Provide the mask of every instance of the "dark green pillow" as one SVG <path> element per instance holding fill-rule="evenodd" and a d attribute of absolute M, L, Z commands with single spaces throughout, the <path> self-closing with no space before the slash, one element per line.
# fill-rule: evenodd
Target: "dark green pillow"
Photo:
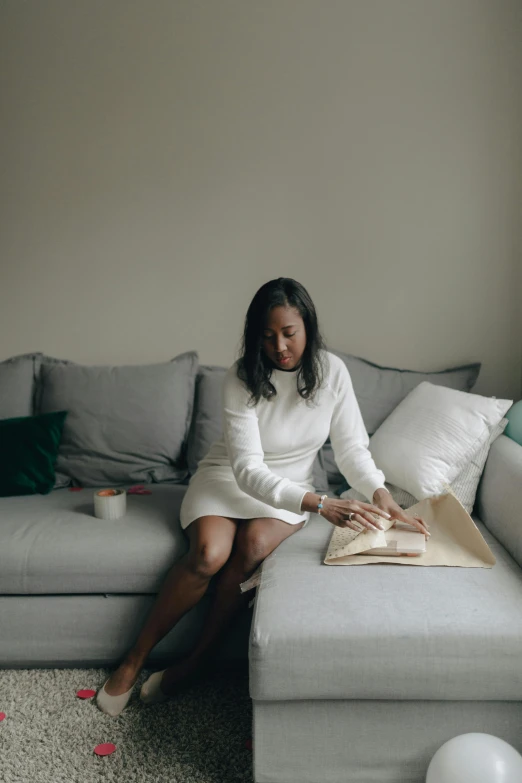
<path fill-rule="evenodd" d="M 22 495 L 47 494 L 53 489 L 55 482 L 55 466 L 63 427 L 67 412 L 61 411 L 32 416 L 0 420 L 0 497 Z"/>

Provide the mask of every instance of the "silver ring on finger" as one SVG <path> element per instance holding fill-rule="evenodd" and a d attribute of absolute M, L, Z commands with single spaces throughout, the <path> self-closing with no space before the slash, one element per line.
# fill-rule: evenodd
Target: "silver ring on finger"
<path fill-rule="evenodd" d="M 355 512 L 350 512 L 347 517 L 347 520 L 351 522 L 351 520 L 352 522 L 355 515 Z"/>

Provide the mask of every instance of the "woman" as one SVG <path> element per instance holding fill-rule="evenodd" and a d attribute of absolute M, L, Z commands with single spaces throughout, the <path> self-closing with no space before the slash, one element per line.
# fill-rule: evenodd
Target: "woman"
<path fill-rule="evenodd" d="M 191 479 L 180 510 L 181 525 L 190 540 L 189 552 L 171 568 L 140 636 L 123 661 L 97 695 L 99 709 L 115 717 L 126 706 L 135 683 L 150 651 L 206 592 L 211 578 L 219 572 L 215 597 L 201 638 L 190 656 L 153 675 L 142 686 L 140 698 L 147 703 L 161 702 L 173 694 L 179 681 L 197 670 L 226 626 L 249 596 L 240 593 L 239 587 L 276 547 L 307 524 L 311 512 L 319 512 L 332 524 L 357 530 L 383 528 L 373 514 L 405 521 L 429 536 L 422 518 L 407 516 L 384 487 L 385 477 L 375 465 L 368 449 L 369 441 L 348 372 L 342 360 L 325 350 L 312 300 L 302 285 L 289 278 L 280 278 L 264 284 L 255 295 L 247 311 L 240 359 L 227 372 L 224 387 L 224 438 L 213 444 Z M 312 463 L 329 434 L 338 466 L 350 485 L 374 502 L 370 503 L 318 496 L 312 483 Z"/>

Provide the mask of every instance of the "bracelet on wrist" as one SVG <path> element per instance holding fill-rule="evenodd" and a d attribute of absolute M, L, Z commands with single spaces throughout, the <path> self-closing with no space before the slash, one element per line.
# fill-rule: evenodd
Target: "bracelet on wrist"
<path fill-rule="evenodd" d="M 318 515 L 321 515 L 321 510 L 323 509 L 323 505 L 324 501 L 327 497 L 327 496 L 328 495 L 324 494 L 320 496 L 320 500 L 317 506 L 317 511 Z"/>

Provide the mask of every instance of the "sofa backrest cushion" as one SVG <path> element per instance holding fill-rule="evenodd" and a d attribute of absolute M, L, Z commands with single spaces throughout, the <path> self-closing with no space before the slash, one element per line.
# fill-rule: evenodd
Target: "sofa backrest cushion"
<path fill-rule="evenodd" d="M 405 397 L 423 381 L 461 391 L 469 392 L 476 383 L 481 367 L 479 362 L 442 371 L 430 372 L 421 372 L 384 367 L 352 355 L 333 350 L 332 352 L 343 360 L 350 374 L 365 426 L 368 434 L 372 435 Z"/>
<path fill-rule="evenodd" d="M 219 366 L 200 365 L 196 380 L 194 410 L 187 445 L 187 463 L 190 474 L 194 474 L 200 460 L 204 458 L 212 443 L 220 439 L 223 433 L 222 407 L 223 403 L 223 385 L 227 368 Z"/>
<path fill-rule="evenodd" d="M 35 358 L 39 355 L 34 353 L 15 356 L 0 362 L 0 419 L 30 416 L 33 414 L 34 374 Z"/>
<path fill-rule="evenodd" d="M 491 446 L 477 494 L 477 514 L 489 530 L 506 549 L 522 569 L 522 524 L 521 519 L 522 497 L 522 446 L 505 435 L 500 435 Z"/>
<path fill-rule="evenodd" d="M 185 449 L 193 408 L 194 390 L 198 361 L 196 352 L 186 352 L 165 363 L 145 365 L 111 366 L 90 366 L 54 361 L 41 363 L 37 381 L 40 412 L 68 410 L 56 467 L 57 474 L 68 476 L 76 484 L 87 487 L 136 482 L 182 482 L 186 475 Z"/>
<path fill-rule="evenodd" d="M 33 408 L 35 413 L 39 413 L 42 409 L 41 400 L 43 392 L 43 386 L 41 382 L 41 368 L 43 364 L 55 364 L 66 365 L 77 364 L 70 360 L 53 357 L 42 353 L 40 353 L 35 355 L 34 364 L 35 379 L 34 402 Z"/>

